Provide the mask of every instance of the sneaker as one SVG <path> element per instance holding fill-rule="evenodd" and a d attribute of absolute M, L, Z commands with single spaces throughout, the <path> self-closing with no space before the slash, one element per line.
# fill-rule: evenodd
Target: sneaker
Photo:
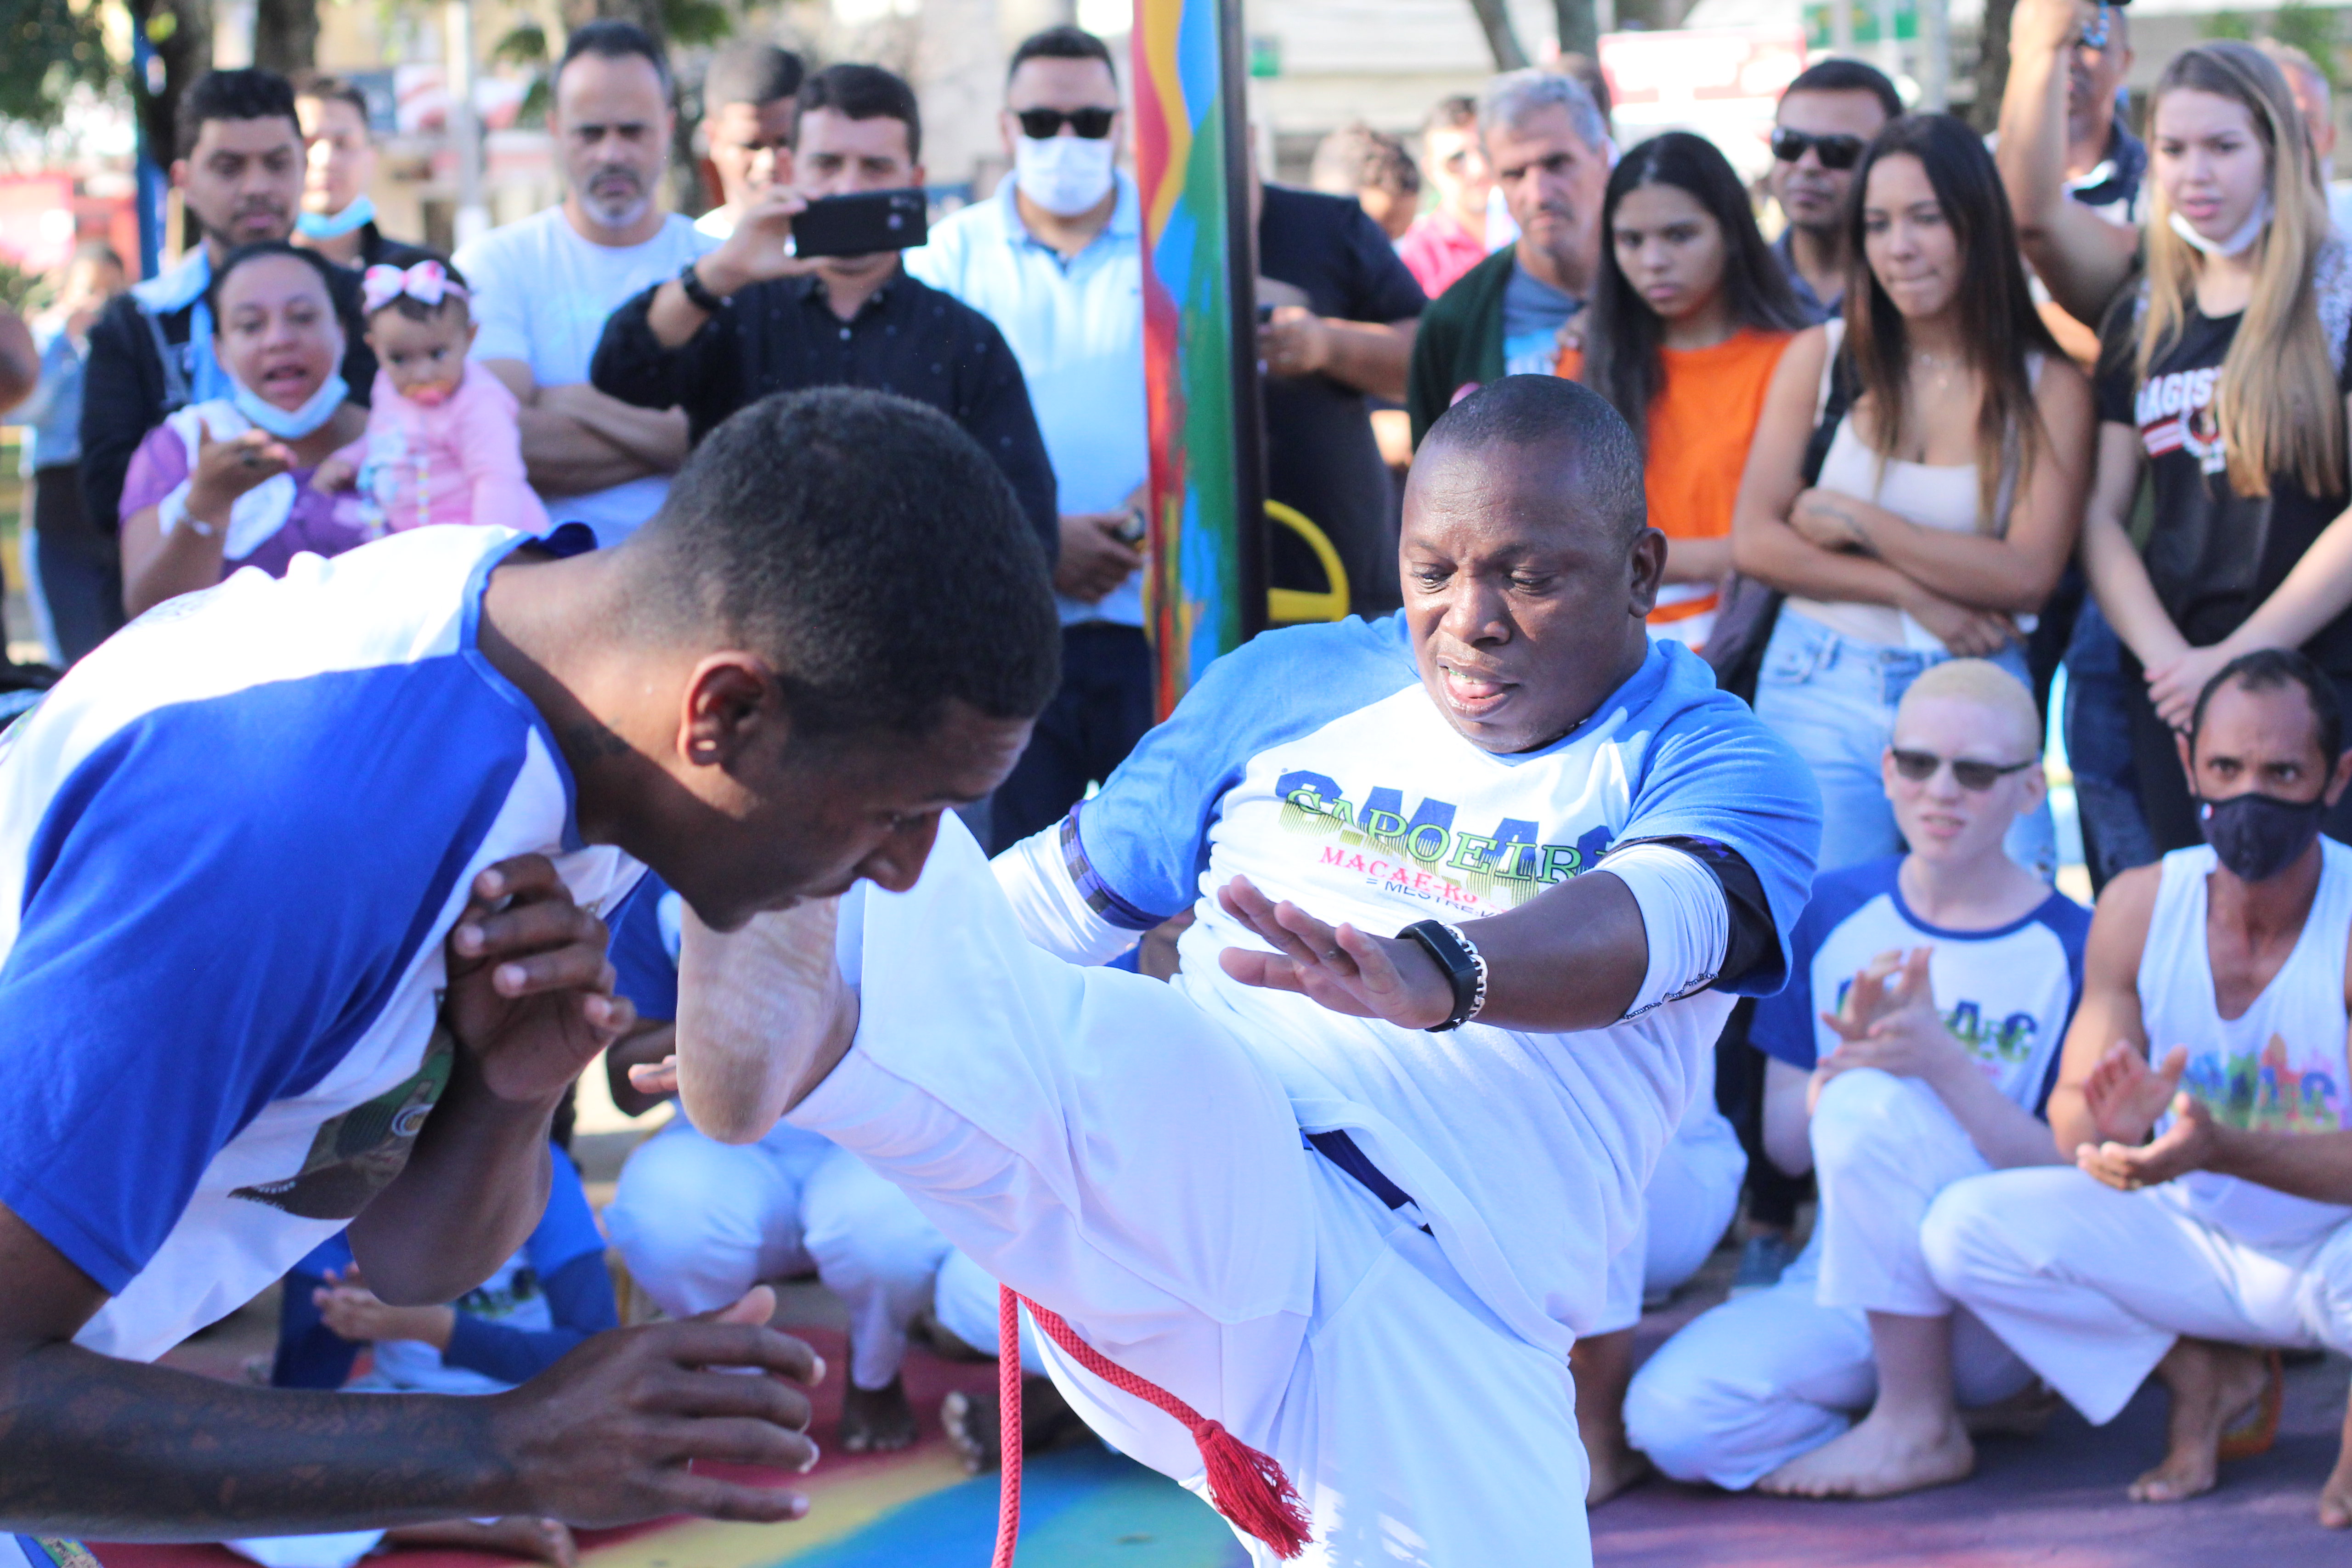
<path fill-rule="evenodd" d="M 1743 1246 L 1739 1262 L 1727 1293 L 1733 1298 L 1773 1287 L 1798 1254 L 1788 1237 L 1769 1232 L 1751 1237 Z"/>

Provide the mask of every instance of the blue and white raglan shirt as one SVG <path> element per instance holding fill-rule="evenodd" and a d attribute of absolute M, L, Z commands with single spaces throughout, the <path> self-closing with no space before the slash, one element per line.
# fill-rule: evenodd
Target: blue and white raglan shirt
<path fill-rule="evenodd" d="M 1070 822 L 999 857 L 998 872 L 1034 941 L 1099 962 L 1166 917 L 1192 908 L 1177 984 L 1225 1020 L 1286 1086 L 1305 1131 L 1345 1130 L 1381 1173 L 1413 1198 L 1453 1261 L 1497 1314 L 1532 1342 L 1564 1345 L 1601 1312 L 1606 1259 L 1634 1234 L 1650 1170 L 1688 1105 L 1733 998 L 1780 987 L 1788 931 L 1805 901 L 1820 837 L 1820 796 L 1803 763 L 1678 645 L 1654 645 L 1638 671 L 1566 738 L 1537 752 L 1496 756 L 1454 731 L 1422 685 L 1402 616 L 1269 633 L 1221 659 Z M 1761 899 L 1759 942 L 1716 984 L 1602 1030 L 1544 1037 L 1479 1025 L 1433 1034 L 1334 1014 L 1298 995 L 1244 987 L 1223 975 L 1220 950 L 1265 945 L 1218 909 L 1214 890 L 1238 875 L 1326 920 L 1387 935 L 1422 918 L 1456 922 L 1506 912 L 1633 842 L 1661 838 L 1718 846 L 1744 863 Z"/>
<path fill-rule="evenodd" d="M 1837 1010 L 1856 975 L 1884 952 L 1930 947 L 1929 982 L 1936 1005 L 1950 1029 L 1992 1083 L 2012 1102 L 2040 1117 L 2055 1079 L 2063 1042 L 2081 994 L 2091 912 L 2055 890 L 2032 912 L 2004 926 L 1984 931 L 1952 931 L 1921 921 L 1904 901 L 1897 873 L 1905 857 L 1897 855 L 1823 873 L 1793 937 L 1792 980 L 1784 991 L 1759 1003 L 1750 1028 L 1750 1041 L 1768 1055 L 1808 1073 L 1842 1041 L 1819 1015 Z"/>
<path fill-rule="evenodd" d="M 617 850 L 582 844 L 568 770 L 538 710 L 478 651 L 478 611 L 490 569 L 528 538 L 506 529 L 446 526 L 403 533 L 331 560 L 299 555 L 280 581 L 250 570 L 152 611 L 82 661 L 0 743 L 0 1199 L 110 1296 L 76 1341 L 110 1356 L 147 1360 L 243 1304 L 348 1221 L 397 1174 L 451 1071 L 454 1042 L 439 1018 L 446 938 L 479 869 L 518 853 L 548 853 L 583 907 L 614 909 L 642 868 Z"/>

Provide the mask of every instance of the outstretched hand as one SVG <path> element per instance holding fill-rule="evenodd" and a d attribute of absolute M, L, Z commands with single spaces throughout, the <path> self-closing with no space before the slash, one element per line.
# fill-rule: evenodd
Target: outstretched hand
<path fill-rule="evenodd" d="M 2081 1144 L 2074 1152 L 2077 1167 L 2111 1187 L 2129 1192 L 2165 1182 L 2209 1166 L 2219 1148 L 2220 1133 L 2208 1108 L 2189 1093 L 2178 1093 L 2170 1103 L 2175 1120 L 2161 1136 L 2143 1145 L 2114 1142 Z"/>
<path fill-rule="evenodd" d="M 2141 1144 L 2176 1095 L 2188 1061 L 2186 1046 L 2175 1046 L 2167 1055 L 2160 1068 L 2152 1070 L 2146 1057 L 2129 1041 L 2119 1041 L 2100 1058 L 2082 1086 L 2086 1108 L 2104 1143 L 2132 1145 Z"/>
<path fill-rule="evenodd" d="M 499 862 L 479 873 L 446 945 L 448 983 L 444 1014 L 459 1045 L 475 1058 L 486 1086 L 498 1100 L 522 1102 L 551 1099 L 579 1076 L 593 1058 L 627 1031 L 636 1017 L 631 1003 L 614 994 L 616 973 L 606 957 L 606 928 L 594 914 L 579 907 L 549 858 L 532 853 Z"/>
<path fill-rule="evenodd" d="M 1244 878 L 1236 877 L 1217 892 L 1223 910 L 1277 950 L 1273 953 L 1227 947 L 1219 961 L 1230 977 L 1250 986 L 1303 994 L 1331 1011 L 1353 1016 L 1378 1018 L 1404 1028 L 1424 1029 L 1445 1021 L 1454 1005 L 1452 987 L 1433 959 L 1413 941 L 1371 937 L 1345 923 L 1333 927 L 1290 902 L 1275 903 Z"/>

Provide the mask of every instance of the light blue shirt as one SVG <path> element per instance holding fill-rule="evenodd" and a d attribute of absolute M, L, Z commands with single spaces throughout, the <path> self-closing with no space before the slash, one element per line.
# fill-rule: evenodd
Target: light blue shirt
<path fill-rule="evenodd" d="M 1118 173 L 1117 204 L 1106 230 L 1068 260 L 1028 233 L 1014 202 L 1014 181 L 1007 177 L 992 198 L 962 208 L 932 229 L 928 245 L 905 253 L 908 273 L 982 312 L 1001 330 L 1020 364 L 1057 482 L 1060 508 L 1066 513 L 1115 511 L 1149 475 L 1149 448 L 1145 384 L 1139 196 L 1130 178 Z M 1063 622 L 1101 621 L 1142 626 L 1140 572 L 1097 605 L 1062 599 Z"/>
<path fill-rule="evenodd" d="M 80 458 L 79 426 L 82 409 L 86 344 L 77 342 L 59 321 L 35 333 L 40 353 L 39 380 L 31 397 L 10 412 L 10 421 L 26 426 L 20 459 L 20 472 L 28 477 L 39 468 L 76 463 Z"/>

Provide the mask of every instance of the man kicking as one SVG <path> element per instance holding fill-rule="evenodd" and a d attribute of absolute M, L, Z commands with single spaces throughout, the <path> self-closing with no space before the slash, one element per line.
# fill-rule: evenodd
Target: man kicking
<path fill-rule="evenodd" d="M 2352 1349 L 2352 1131 L 2345 1130 L 2347 1016 L 2352 1015 L 2352 848 L 2319 836 L 2321 816 L 2352 782 L 2335 686 L 2300 653 L 2264 649 L 2229 663 L 2202 691 L 2180 749 L 2209 843 L 2118 876 L 2102 893 L 2087 943 L 2084 1003 L 2068 1036 L 2049 1118 L 2058 1144 L 2079 1167 L 2002 1171 L 1949 1187 L 1927 1213 L 1921 1239 L 1933 1277 L 2095 1425 L 2111 1420 L 2153 1371 L 2172 1392 L 2168 1456 L 2129 1489 L 2135 1500 L 2175 1501 L 2214 1487 L 2223 1433 L 2265 1397 L 2265 1347 Z M 2321 1490 L 2321 1522 L 2352 1525 L 2352 1446 Z"/>
<path fill-rule="evenodd" d="M 1805 767 L 1685 651 L 1643 636 L 1664 562 L 1663 537 L 1645 525 L 1638 447 L 1607 404 L 1572 382 L 1524 376 L 1496 382 L 1448 411 L 1422 447 L 1405 499 L 1401 615 L 1268 634 L 1222 660 L 1072 819 L 1009 850 L 995 872 L 951 824 L 916 888 L 758 918 L 731 938 L 686 920 L 677 1071 L 688 1114 L 716 1136 L 749 1141 L 782 1112 L 863 1154 L 992 1274 L 1059 1315 L 1100 1354 L 1276 1459 L 1303 1496 L 1315 1563 L 1577 1564 L 1590 1560 L 1568 1349 L 1600 1312 L 1608 1258 L 1635 1234 L 1648 1172 L 1681 1117 L 1736 991 L 1776 989 L 1818 845 L 1819 799 Z M 1048 1341 L 1055 1381 L 1108 1442 L 1200 1491 L 1204 1468 L 1184 1424 L 1088 1373 Z M 1172 985 L 1097 966 L 1185 907 L 1198 910 Z"/>
<path fill-rule="evenodd" d="M 59 1537 L 200 1541 L 519 1513 L 590 1524 L 677 1512 L 778 1521 L 805 1510 L 791 1492 L 688 1468 L 696 1459 L 806 1468 L 808 1349 L 761 1326 L 773 1302 L 754 1291 L 732 1316 L 597 1336 L 516 1392 L 482 1398 L 259 1390 L 141 1364 L 249 1300 L 343 1226 L 372 1289 L 395 1305 L 450 1300 L 483 1280 L 532 1230 L 546 1194 L 549 1118 L 563 1087 L 632 1017 L 612 991 L 599 921 L 650 863 L 717 928 L 858 879 L 911 888 L 944 808 L 984 795 L 1009 770 L 1057 679 L 1058 629 L 1042 555 L 991 458 L 937 413 L 875 394 L 834 390 L 755 405 L 707 439 L 656 520 L 619 550 L 579 554 L 498 528 L 426 528 L 327 562 L 299 556 L 282 582 L 250 572 L 145 616 L 78 665 L 0 747 L 0 1564 L 75 1560 Z"/>
<path fill-rule="evenodd" d="M 1688 1324 L 1643 1365 L 1626 1401 L 1632 1439 L 1674 1479 L 1805 1496 L 1878 1497 L 1961 1479 L 1974 1468 L 1969 1422 L 2032 1384 L 2032 1372 L 1934 1287 L 1920 1251 L 1920 1222 L 1939 1189 L 1990 1170 L 2058 1161 L 2048 1126 L 2039 1118 L 2076 1004 L 2089 913 L 2008 858 L 2003 840 L 2015 821 L 2042 805 L 2039 714 L 2025 685 L 1986 660 L 1951 659 L 1925 671 L 1902 698 L 1883 765 L 1885 789 L 1910 852 L 1823 874 L 1795 934 L 1796 972 L 1785 991 L 1758 1005 L 1750 1041 L 1766 1054 L 1764 1149 L 1791 1174 L 1815 1170 L 1822 1196 L 1811 1244 L 1774 1287 L 1720 1304 Z"/>

